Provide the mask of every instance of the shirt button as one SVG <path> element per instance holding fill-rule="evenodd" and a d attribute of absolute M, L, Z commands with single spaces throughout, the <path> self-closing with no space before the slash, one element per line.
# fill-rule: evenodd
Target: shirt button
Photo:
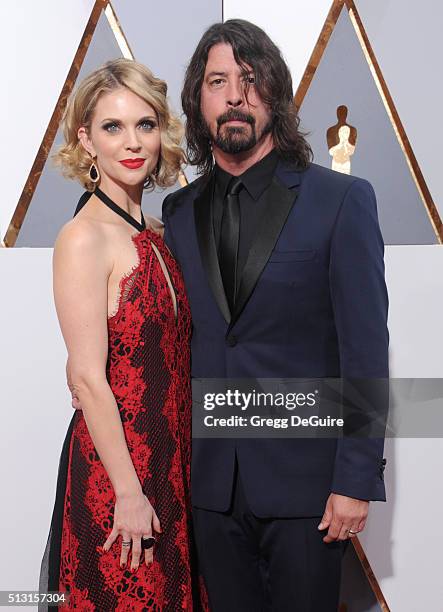
<path fill-rule="evenodd" d="M 228 335 L 226 339 L 226 344 L 230 347 L 235 347 L 238 341 L 235 335 Z"/>

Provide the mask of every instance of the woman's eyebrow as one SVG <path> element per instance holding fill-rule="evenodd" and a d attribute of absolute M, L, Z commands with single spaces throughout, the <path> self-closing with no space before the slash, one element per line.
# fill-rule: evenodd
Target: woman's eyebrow
<path fill-rule="evenodd" d="M 123 121 L 120 119 L 109 117 L 102 120 L 101 123 L 110 122 L 120 123 Z M 156 116 L 152 115 L 147 115 L 143 116 L 139 119 L 136 121 L 147 120 L 145 119 L 155 120 L 157 119 Z"/>

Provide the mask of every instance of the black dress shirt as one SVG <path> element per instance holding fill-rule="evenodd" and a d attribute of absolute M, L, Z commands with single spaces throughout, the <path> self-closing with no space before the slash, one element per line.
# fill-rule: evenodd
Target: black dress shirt
<path fill-rule="evenodd" d="M 270 153 L 248 169 L 241 176 L 244 187 L 239 194 L 240 218 L 239 244 L 237 266 L 237 287 L 253 241 L 259 221 L 263 213 L 266 200 L 266 193 L 272 181 L 279 158 L 274 148 Z M 220 239 L 223 205 L 229 183 L 234 176 L 216 166 L 215 170 L 216 178 L 213 206 L 214 234 L 218 252 Z"/>

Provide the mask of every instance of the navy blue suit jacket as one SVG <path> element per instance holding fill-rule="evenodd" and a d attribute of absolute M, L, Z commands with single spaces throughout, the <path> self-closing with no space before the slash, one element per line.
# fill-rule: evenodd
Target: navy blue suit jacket
<path fill-rule="evenodd" d="M 192 353 L 192 376 L 202 378 L 234 378 L 327 377 L 388 378 L 387 292 L 384 279 L 384 246 L 378 222 L 375 195 L 371 185 L 365 180 L 337 173 L 314 164 L 302 172 L 280 160 L 270 190 L 265 212 L 243 273 L 234 313 L 230 316 L 222 285 L 213 233 L 211 203 L 214 175 L 203 177 L 167 197 L 163 207 L 166 242 L 181 266 L 193 317 Z M 194 439 L 192 461 L 192 501 L 195 506 L 220 511 L 226 511 L 230 505 L 236 452 L 247 498 L 254 513 L 261 517 L 321 516 L 328 496 L 332 492 L 366 500 L 385 500 L 383 473 L 383 439 L 344 439 Z"/>

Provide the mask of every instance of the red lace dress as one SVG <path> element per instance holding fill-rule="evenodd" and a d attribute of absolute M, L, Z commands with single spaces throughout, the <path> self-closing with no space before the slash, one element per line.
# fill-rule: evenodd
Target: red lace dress
<path fill-rule="evenodd" d="M 189 611 L 200 608 L 192 594 L 190 524 L 190 447 L 191 439 L 190 344 L 191 318 L 180 270 L 160 236 L 147 228 L 132 238 L 138 253 L 139 265 L 122 281 L 118 312 L 108 320 L 109 338 L 108 379 L 118 405 L 129 451 L 144 492 L 156 511 L 163 529 L 154 546 L 154 561 L 149 567 L 143 562 L 135 573 L 120 567 L 121 537 L 106 554 L 101 549 L 112 528 L 115 498 L 112 486 L 93 444 L 81 410 L 74 414 L 65 442 L 60 463 L 56 501 L 47 548 L 43 559 L 40 587 L 70 592 L 69 608 L 85 611 Z M 176 313 L 170 289 L 152 244 L 156 246 L 166 265 L 176 296 Z"/>

